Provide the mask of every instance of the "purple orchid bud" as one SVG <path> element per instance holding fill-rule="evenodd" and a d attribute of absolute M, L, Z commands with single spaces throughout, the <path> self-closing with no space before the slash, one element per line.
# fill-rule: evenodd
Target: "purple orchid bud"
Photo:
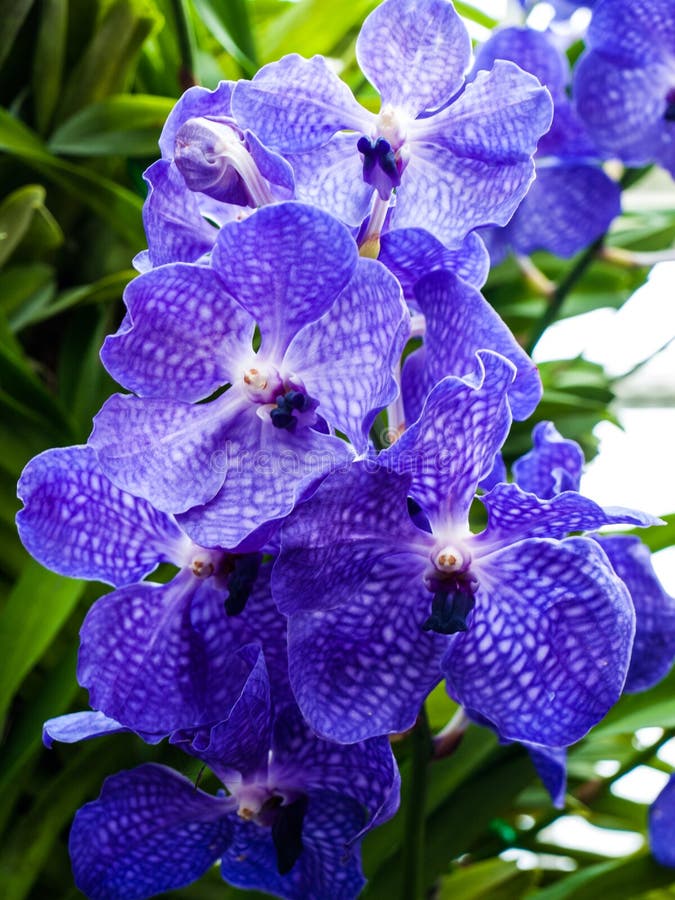
<path fill-rule="evenodd" d="M 190 191 L 200 191 L 217 200 L 240 205 L 258 207 L 274 202 L 276 198 L 270 185 L 263 177 L 246 145 L 245 137 L 232 120 L 217 120 L 201 117 L 187 120 L 176 133 L 174 160 Z"/>

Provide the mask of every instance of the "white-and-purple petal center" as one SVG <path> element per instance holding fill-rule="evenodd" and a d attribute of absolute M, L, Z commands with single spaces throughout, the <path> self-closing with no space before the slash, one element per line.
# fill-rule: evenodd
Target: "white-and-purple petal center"
<path fill-rule="evenodd" d="M 469 628 L 469 616 L 475 606 L 475 595 L 478 588 L 478 582 L 471 570 L 471 555 L 465 541 L 457 541 L 434 547 L 429 564 L 423 575 L 425 586 L 432 595 L 430 615 L 422 626 L 423 630 L 449 635 L 465 631 Z"/>
<path fill-rule="evenodd" d="M 247 368 L 243 376 L 243 390 L 248 400 L 259 407 L 257 411 L 260 418 L 264 421 L 268 416 L 274 427 L 293 432 L 299 427 L 310 427 L 316 424 L 318 418 L 315 411 L 320 402 L 309 395 L 301 379 L 295 374 L 282 375 L 275 366 L 261 363 Z"/>

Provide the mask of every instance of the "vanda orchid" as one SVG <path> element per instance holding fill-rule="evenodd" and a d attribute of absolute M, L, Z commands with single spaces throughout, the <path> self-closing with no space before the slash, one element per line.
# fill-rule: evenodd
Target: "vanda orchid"
<path fill-rule="evenodd" d="M 536 363 L 531 350 L 556 318 L 622 302 L 646 277 L 656 240 L 625 190 L 654 164 L 672 173 L 675 29 L 665 0 L 588 2 L 586 45 L 569 44 L 578 3 L 560 1 L 546 31 L 534 30 L 538 4 L 513 3 L 520 26 L 497 28 L 487 14 L 448 0 L 386 0 L 347 4 L 92 1 L 108 35 L 91 40 L 58 104 L 37 91 L 51 62 L 75 58 L 73 35 L 88 27 L 72 5 L 39 4 L 26 21 L 43 20 L 36 78 L 0 121 L 0 149 L 49 174 L 68 202 L 58 225 L 35 192 L 0 206 L 0 267 L 8 340 L 0 365 L 22 388 L 16 397 L 0 392 L 14 445 L 40 422 L 19 467 L 17 534 L 35 560 L 6 609 L 28 634 L 39 625 L 40 667 L 19 635 L 0 687 L 31 673 L 8 712 L 9 742 L 2 756 L 9 811 L 36 803 L 0 855 L 12 900 L 82 893 L 91 900 L 273 896 L 299 900 L 577 896 L 575 883 L 603 898 L 625 882 L 645 899 L 668 882 L 658 865 L 674 867 L 675 795 L 670 781 L 653 805 L 648 828 L 657 864 L 644 854 L 624 876 L 589 850 L 552 849 L 544 828 L 568 809 L 599 825 L 646 830 L 610 781 L 669 751 L 675 604 L 649 549 L 668 545 L 670 512 L 596 502 L 581 476 L 617 383 L 587 359 Z M 55 299 L 40 282 L 75 269 L 73 255 L 57 259 L 57 226 L 69 255 L 82 227 L 73 205 L 84 192 L 94 213 L 111 217 L 122 236 L 143 222 L 145 242 L 123 250 L 124 277 L 104 273 Z M 62 332 L 69 360 L 81 356 L 90 376 L 77 379 L 47 353 L 39 371 L 20 362 L 16 334 L 80 305 L 98 326 L 94 348 L 80 353 L 81 328 Z M 151 127 L 160 149 L 145 159 L 143 210 L 96 154 L 112 133 L 145 148 Z M 175 50 L 186 91 L 173 107 L 152 103 L 155 86 L 175 95 L 157 61 Z M 73 881 L 55 888 L 62 866 L 42 830 L 68 822 Z M 131 58 L 156 5 L 165 27 L 149 26 L 133 82 L 117 72 L 113 34 Z M 27 787 L 11 783 L 36 755 L 37 723 L 43 724 L 46 770 Z M 18 882 L 3 853 L 18 858 L 28 830 L 36 835 Z M 515 868 L 505 851 L 535 854 L 536 879 Z M 42 235 L 52 256 L 34 267 L 30 247 Z M 35 109 L 36 133 L 27 138 L 17 118 Z M 673 218 L 664 210 L 655 233 L 670 240 Z M 138 190 L 143 168 L 130 158 L 128 169 Z M 0 22 L 0 57 L 13 40 Z M 11 299 L 19 288 L 32 298 L 25 308 Z M 50 388 L 64 395 L 47 416 Z M 46 333 L 38 329 L 28 346 L 40 350 Z M 68 808 L 61 816 L 55 795 L 63 787 Z"/>

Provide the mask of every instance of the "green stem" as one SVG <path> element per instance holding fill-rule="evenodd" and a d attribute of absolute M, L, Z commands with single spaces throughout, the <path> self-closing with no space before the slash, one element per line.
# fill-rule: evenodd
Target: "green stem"
<path fill-rule="evenodd" d="M 414 729 L 410 735 L 412 755 L 411 760 L 411 772 L 405 821 L 405 838 L 403 848 L 401 899 L 406 900 L 423 900 L 425 895 L 424 872 L 425 826 L 425 807 L 427 783 L 427 772 L 433 749 L 427 713 L 423 706 Z"/>
<path fill-rule="evenodd" d="M 194 72 L 194 59 L 192 45 L 192 38 L 184 0 L 170 0 L 170 5 L 173 12 L 181 64 L 179 72 L 179 81 L 182 89 L 186 90 L 197 83 Z"/>
<path fill-rule="evenodd" d="M 556 287 L 550 296 L 548 304 L 543 314 L 537 323 L 529 340 L 525 347 L 526 352 L 531 355 L 538 342 L 549 326 L 555 322 L 559 315 L 564 302 L 570 292 L 577 282 L 581 278 L 595 258 L 598 251 L 604 243 L 605 235 L 603 235 L 588 247 Z"/>
<path fill-rule="evenodd" d="M 524 348 L 530 356 L 546 329 L 554 323 L 560 314 L 564 302 L 576 284 L 581 278 L 594 260 L 602 247 L 607 236 L 606 232 L 587 248 L 551 293 L 544 313 L 536 324 L 530 337 Z M 649 171 L 650 167 L 646 167 L 639 169 L 627 169 L 620 180 L 620 187 L 624 190 L 636 183 Z"/>

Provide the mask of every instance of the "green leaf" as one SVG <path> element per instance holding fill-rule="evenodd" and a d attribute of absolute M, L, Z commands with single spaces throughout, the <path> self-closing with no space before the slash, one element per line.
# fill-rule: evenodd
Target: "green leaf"
<path fill-rule="evenodd" d="M 76 680 L 77 647 L 70 647 L 57 664 L 45 674 L 40 692 L 25 705 L 17 718 L 12 724 L 12 728 L 0 754 L 0 793 L 4 792 L 21 770 L 41 747 L 42 724 L 48 719 L 66 713 L 74 697 L 80 689 Z"/>
<path fill-rule="evenodd" d="M 113 0 L 106 4 L 107 8 L 80 60 L 72 70 L 64 87 L 63 96 L 57 112 L 58 120 L 62 121 L 89 104 L 99 101 L 122 90 L 138 53 L 144 41 L 155 29 L 160 27 L 163 20 L 155 4 L 148 0 Z"/>
<path fill-rule="evenodd" d="M 635 529 L 632 533 L 636 534 L 649 548 L 653 553 L 669 547 L 675 545 L 675 512 L 671 514 L 661 517 L 665 524 L 641 529 Z"/>
<path fill-rule="evenodd" d="M 41 16 L 33 63 L 33 77 L 32 81 L 36 129 L 41 134 L 46 134 L 61 92 L 66 46 L 68 15 L 68 0 L 43 0 L 41 7 Z"/>
<path fill-rule="evenodd" d="M 122 237 L 127 240 L 133 249 L 141 249 L 146 243 L 141 219 L 142 199 L 127 189 L 89 169 L 61 160 L 50 153 L 35 133 L 5 110 L 0 109 L 0 150 L 15 156 L 30 167 L 40 172 L 53 182 L 79 198 L 104 220 Z"/>
<path fill-rule="evenodd" d="M 19 244 L 27 232 L 36 210 L 44 204 L 46 193 L 45 188 L 40 185 L 27 185 L 14 191 L 5 198 L 0 205 L 0 267 L 8 260 L 14 250 Z"/>
<path fill-rule="evenodd" d="M 14 695 L 24 678 L 41 657 L 75 607 L 85 588 L 85 582 L 68 579 L 46 570 L 35 561 L 30 561 L 9 596 L 0 618 L 0 721 L 4 717 Z"/>
<path fill-rule="evenodd" d="M 86 107 L 65 122 L 52 134 L 48 146 L 55 153 L 86 156 L 102 155 L 149 156 L 156 154 L 159 134 L 175 102 L 172 98 L 157 97 L 139 94 L 123 94 L 114 96 Z"/>
<path fill-rule="evenodd" d="M 109 303 L 120 299 L 126 286 L 138 273 L 132 269 L 128 269 L 104 277 L 91 284 L 74 287 L 60 293 L 52 303 L 35 311 L 28 320 L 31 325 L 40 321 L 44 321 L 76 306 L 80 306 Z M 0 273 L 0 286 L 2 283 L 2 277 Z"/>
<path fill-rule="evenodd" d="M 85 441 L 91 430 L 91 419 L 115 388 L 115 384 L 104 368 L 99 357 L 100 348 L 104 338 L 111 330 L 111 310 L 101 309 L 89 309 L 73 318 L 64 336 L 58 372 L 59 394 L 61 401 L 73 417 L 77 441 Z"/>
<path fill-rule="evenodd" d="M 461 0 L 454 0 L 454 5 L 456 10 L 462 18 L 472 21 L 488 29 L 494 28 L 497 24 L 497 20 L 483 12 L 472 4 L 467 2 L 461 2 Z"/>
<path fill-rule="evenodd" d="M 298 0 L 300 2 L 289 4 L 282 14 L 270 21 L 260 30 L 259 45 L 262 49 L 263 62 L 274 60 L 287 53 L 299 52 L 308 57 L 316 53 L 328 54 L 351 33 L 357 31 L 364 18 L 377 4 L 377 0 L 352 0 L 348 3 L 330 4 L 322 0 Z"/>
<path fill-rule="evenodd" d="M 15 39 L 35 0 L 1 0 L 0 5 L 0 65 L 2 65 L 13 46 Z"/>
<path fill-rule="evenodd" d="M 611 898 L 611 900 L 635 900 L 654 888 L 672 883 L 675 878 L 674 871 L 660 866 L 648 855 L 641 855 L 588 867 L 566 877 L 556 884 L 530 895 L 531 900 L 599 900 L 599 898 Z"/>
<path fill-rule="evenodd" d="M 43 419 L 68 432 L 69 422 L 58 402 L 46 389 L 36 376 L 29 361 L 19 346 L 3 342 L 0 346 L 0 384 L 5 394 L 18 404 L 25 404 L 33 414 L 37 422 Z"/>
<path fill-rule="evenodd" d="M 3 900 L 24 900 L 40 873 L 61 831 L 70 821 L 76 808 L 99 792 L 101 783 L 107 774 L 125 763 L 124 744 L 119 742 L 106 746 L 106 753 L 102 754 L 98 743 L 94 742 L 79 748 L 71 755 L 67 766 L 58 776 L 50 779 L 26 815 L 22 816 L 12 832 L 4 841 L 0 855 L 0 882 L 3 886 Z"/>
<path fill-rule="evenodd" d="M 437 900 L 511 900 L 519 900 L 534 880 L 534 872 L 520 871 L 515 863 L 498 859 L 491 859 L 457 868 L 452 874 L 441 879 Z"/>
<path fill-rule="evenodd" d="M 664 679 L 648 691 L 632 694 L 624 694 L 617 703 L 594 729 L 593 736 L 601 736 L 615 734 L 631 733 L 643 727 L 655 726 L 664 728 L 675 727 L 675 705 L 672 700 L 675 693 L 675 668 Z"/>
<path fill-rule="evenodd" d="M 236 59 L 244 74 L 251 76 L 255 73 L 258 67 L 257 53 L 248 12 L 247 0 L 230 0 L 226 3 L 222 3 L 217 0 L 193 0 L 199 17 L 223 48 Z"/>
<path fill-rule="evenodd" d="M 490 823 L 513 802 L 514 797 L 535 777 L 533 767 L 525 751 L 512 746 L 499 749 L 489 757 L 487 764 L 463 777 L 455 790 L 438 791 L 435 801 L 438 808 L 427 818 L 424 875 L 426 885 L 430 887 L 439 875 L 447 871 L 451 860 L 470 850 L 475 842 L 489 830 Z M 396 854 L 397 848 L 392 846 L 392 855 L 380 859 L 380 864 L 364 892 L 364 896 L 376 900 L 382 897 L 398 897 L 400 872 L 390 856 Z M 428 790 L 429 797 L 436 793 L 430 783 Z M 388 823 L 372 835 L 387 828 Z M 451 764 L 454 760 L 452 756 L 446 761 Z M 430 773 L 435 769 L 432 762 Z"/>
<path fill-rule="evenodd" d="M 427 820 L 461 784 L 464 779 L 469 779 L 475 771 L 481 768 L 494 752 L 497 742 L 495 735 L 487 729 L 471 725 L 453 756 L 432 762 L 428 769 L 428 781 L 425 808 Z M 397 856 L 405 838 L 403 818 L 399 815 L 369 834 L 364 844 L 364 870 L 368 878 L 383 866 L 386 862 Z M 406 804 L 409 787 L 409 760 L 405 759 L 400 766 L 402 778 L 402 806 Z"/>

